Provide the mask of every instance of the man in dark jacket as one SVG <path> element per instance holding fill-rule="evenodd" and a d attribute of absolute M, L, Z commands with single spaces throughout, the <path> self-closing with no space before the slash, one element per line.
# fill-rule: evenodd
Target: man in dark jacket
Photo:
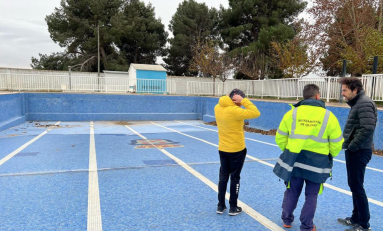
<path fill-rule="evenodd" d="M 342 96 L 346 99 L 348 104 L 351 108 L 343 133 L 344 138 L 343 149 L 345 149 L 346 164 L 348 180 L 348 184 L 352 193 L 353 207 L 352 216 L 344 219 L 340 218 L 339 217 L 338 222 L 351 227 L 350 229 L 346 229 L 346 231 L 367 231 L 371 230 L 369 222 L 370 216 L 368 201 L 366 193 L 363 185 L 365 172 L 366 167 L 370 160 L 372 155 L 373 137 L 376 125 L 377 117 L 377 110 L 375 104 L 370 98 L 365 95 L 361 81 L 357 78 L 350 77 L 348 78 L 341 78 L 340 82 L 342 86 Z"/>

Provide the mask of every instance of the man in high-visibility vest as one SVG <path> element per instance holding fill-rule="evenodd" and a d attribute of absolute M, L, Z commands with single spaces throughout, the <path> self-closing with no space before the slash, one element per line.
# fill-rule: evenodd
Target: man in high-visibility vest
<path fill-rule="evenodd" d="M 323 184 L 331 175 L 333 161 L 333 157 L 337 156 L 342 148 L 343 138 L 341 129 L 338 121 L 331 111 L 326 110 L 324 102 L 320 100 L 320 96 L 319 87 L 314 84 L 309 84 L 304 87 L 303 94 L 304 99 L 298 103 L 288 112 L 284 116 L 277 131 L 276 138 L 276 142 L 283 152 L 277 162 L 274 168 L 274 173 L 284 181 L 287 187 L 284 196 L 282 207 L 282 220 L 285 228 L 290 228 L 294 218 L 293 213 L 295 209 L 304 184 L 306 183 L 305 192 L 306 199 L 301 212 L 300 219 L 301 223 L 300 230 L 305 231 L 317 231 L 313 221 L 317 203 L 317 198 L 323 189 Z"/>

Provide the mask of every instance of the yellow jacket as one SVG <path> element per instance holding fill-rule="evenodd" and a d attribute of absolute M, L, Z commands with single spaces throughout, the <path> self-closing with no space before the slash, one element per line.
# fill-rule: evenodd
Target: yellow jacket
<path fill-rule="evenodd" d="M 214 107 L 216 121 L 217 123 L 219 139 L 219 145 L 218 150 L 226 152 L 238 152 L 245 149 L 244 124 L 244 119 L 251 119 L 259 117 L 260 113 L 256 106 L 249 100 L 245 98 L 241 101 L 241 105 L 245 107 L 244 109 L 236 105 L 229 96 L 224 96 L 219 99 L 219 103 Z"/>

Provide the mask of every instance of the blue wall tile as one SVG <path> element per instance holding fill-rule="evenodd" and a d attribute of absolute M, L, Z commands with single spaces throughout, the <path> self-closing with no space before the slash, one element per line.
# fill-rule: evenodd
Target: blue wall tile
<path fill-rule="evenodd" d="M 125 95 L 81 94 L 39 93 L 23 93 L 19 94 L 0 95 L 0 131 L 27 121 L 112 121 L 137 120 L 146 121 L 151 120 L 155 121 L 166 120 L 202 120 L 206 122 L 210 122 L 215 121 L 214 108 L 218 102 L 219 98 L 203 97 L 171 96 Z M 253 101 L 260 111 L 261 115 L 258 119 L 249 120 L 249 126 L 255 128 L 266 130 L 277 129 L 281 120 L 286 112 L 291 109 L 290 105 L 286 103 L 257 101 Z M 379 149 L 383 149 L 383 126 L 382 124 L 383 112 L 379 110 L 377 127 L 374 136 L 375 148 Z M 338 119 L 343 130 L 350 108 L 334 107 L 327 107 Z"/>
<path fill-rule="evenodd" d="M 289 111 L 292 107 L 287 103 L 272 102 L 256 101 L 252 101 L 257 107 L 261 113 L 261 117 L 254 119 L 248 121 L 250 127 L 265 130 L 277 129 L 285 113 Z M 374 138 L 375 148 L 382 150 L 383 148 L 383 112 L 378 110 L 378 117 L 377 126 L 375 131 Z M 205 103 L 206 107 L 202 114 L 204 122 L 210 122 L 215 121 L 214 116 L 214 106 L 218 103 L 218 99 L 205 98 Z M 337 117 L 341 127 L 343 131 L 343 129 L 347 120 L 350 108 L 338 107 L 327 107 L 327 109 L 333 112 L 336 117 Z"/>
<path fill-rule="evenodd" d="M 26 103 L 29 109 L 26 115 L 27 120 L 57 120 L 66 121 L 115 120 L 189 120 L 201 119 L 200 97 L 161 96 L 129 95 L 106 95 L 84 94 L 34 94 L 28 93 L 26 97 Z"/>
<path fill-rule="evenodd" d="M 4 95 L 0 95 L 0 131 L 4 130 L 22 123 L 26 121 L 25 114 L 25 108 L 24 95 L 22 94 L 2 94 Z"/>

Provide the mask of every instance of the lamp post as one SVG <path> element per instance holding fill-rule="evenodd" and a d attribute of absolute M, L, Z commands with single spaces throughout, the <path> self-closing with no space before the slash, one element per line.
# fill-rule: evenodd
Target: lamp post
<path fill-rule="evenodd" d="M 100 36 L 99 27 L 99 23 L 98 21 L 97 28 L 97 38 L 98 50 L 97 48 L 98 52 L 98 68 L 97 83 L 98 83 L 97 88 L 98 88 L 97 91 L 100 91 Z"/>
<path fill-rule="evenodd" d="M 343 60 L 343 65 L 342 70 L 341 77 L 345 77 L 347 68 L 347 60 Z M 342 94 L 342 85 L 340 85 L 340 92 L 339 99 L 339 103 L 343 103 Z"/>
<path fill-rule="evenodd" d="M 100 77 L 100 43 L 99 28 L 99 23 L 97 26 L 98 36 L 97 40 L 98 38 L 98 77 Z"/>

